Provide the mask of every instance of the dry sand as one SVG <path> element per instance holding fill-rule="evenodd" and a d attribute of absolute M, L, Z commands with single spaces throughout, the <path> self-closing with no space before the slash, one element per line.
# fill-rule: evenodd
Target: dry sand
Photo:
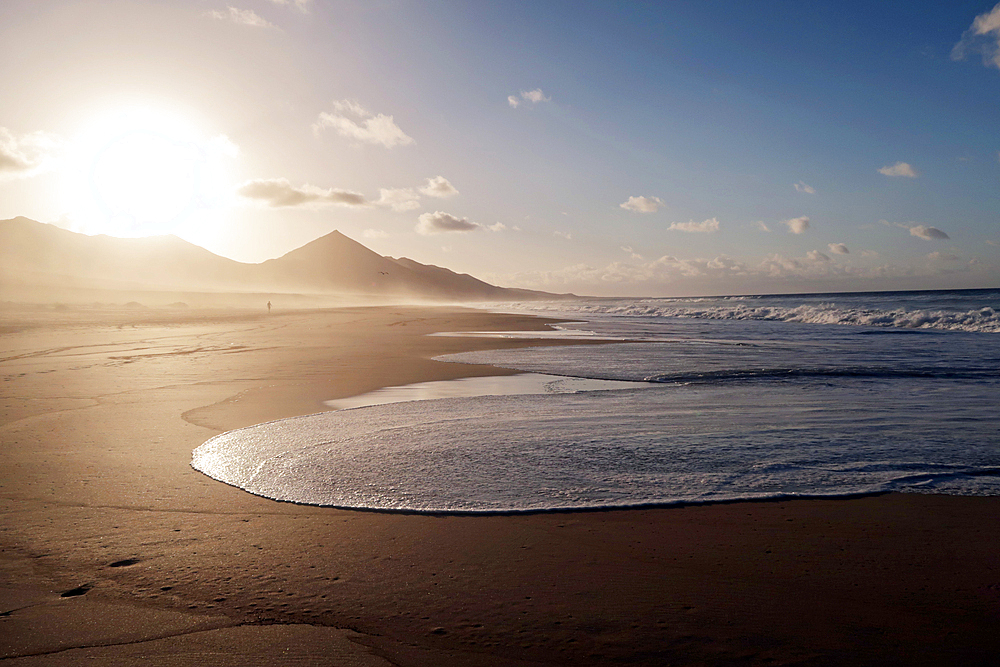
<path fill-rule="evenodd" d="M 3 310 L 0 358 L 0 508 L 0 658 L 9 665 L 131 664 L 218 665 L 825 664 L 996 664 L 1000 616 L 1000 499 L 894 495 L 852 499 L 726 504 L 642 510 L 480 517 L 399 515 L 299 506 L 262 499 L 209 479 L 189 467 L 191 450 L 222 430 L 322 410 L 322 402 L 384 386 L 502 371 L 430 361 L 432 355 L 491 346 L 525 345 L 525 341 L 426 337 L 433 331 L 523 329 L 544 326 L 540 320 L 445 308 L 382 307 L 276 313 L 153 310 Z"/>

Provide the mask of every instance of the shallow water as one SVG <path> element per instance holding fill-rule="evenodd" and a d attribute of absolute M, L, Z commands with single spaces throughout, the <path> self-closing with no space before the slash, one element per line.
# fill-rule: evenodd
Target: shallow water
<path fill-rule="evenodd" d="M 566 393 L 627 388 L 634 388 L 634 383 L 558 376 L 535 373 L 521 373 L 516 375 L 461 378 L 452 380 L 424 382 L 383 388 L 352 397 L 325 401 L 324 404 L 333 409 L 339 410 L 412 401 L 421 401 L 445 398 L 464 398 L 481 396 Z"/>
<path fill-rule="evenodd" d="M 305 503 L 389 510 L 486 512 L 527 511 L 893 491 L 994 495 L 1000 493 L 1000 335 L 926 327 L 811 324 L 769 319 L 728 319 L 590 312 L 593 303 L 561 304 L 558 317 L 587 320 L 563 328 L 592 335 L 645 341 L 590 346 L 548 347 L 448 355 L 445 359 L 467 363 L 487 363 L 532 373 L 644 383 L 639 389 L 449 398 L 359 408 L 275 422 L 217 436 L 195 451 L 193 466 L 216 478 L 268 497 Z M 949 303 L 960 312 L 976 311 L 979 304 L 967 293 L 919 296 L 920 305 Z M 869 310 L 906 297 L 881 295 Z M 551 382 L 536 378 L 509 382 Z"/>
<path fill-rule="evenodd" d="M 994 429 L 985 426 L 994 413 L 960 382 L 942 380 L 922 388 L 868 380 L 840 380 L 808 388 L 795 381 L 772 388 L 764 405 L 755 387 L 675 387 L 535 396 L 499 396 L 411 402 L 326 413 L 267 424 L 217 436 L 195 452 L 194 467 L 262 496 L 310 504 L 417 511 L 506 511 L 618 506 L 796 495 L 833 495 L 892 490 L 987 494 L 997 492 L 997 479 L 985 474 L 1000 468 Z M 935 408 L 943 397 L 954 407 L 945 415 Z"/>

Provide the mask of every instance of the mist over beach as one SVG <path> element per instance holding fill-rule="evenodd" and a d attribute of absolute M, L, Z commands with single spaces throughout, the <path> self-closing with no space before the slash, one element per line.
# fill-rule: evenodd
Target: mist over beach
<path fill-rule="evenodd" d="M 0 6 L 0 474 L 0 657 L 12 665 L 665 665 L 992 665 L 997 654 L 1000 487 L 1000 154 L 993 101 L 1000 82 L 1000 4 L 973 2 L 896 7 L 855 3 L 481 3 L 308 0 L 165 1 L 9 0 Z"/>

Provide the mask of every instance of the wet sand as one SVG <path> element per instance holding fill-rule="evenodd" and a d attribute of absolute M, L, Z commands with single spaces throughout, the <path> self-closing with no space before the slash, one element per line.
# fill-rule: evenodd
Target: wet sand
<path fill-rule="evenodd" d="M 505 373 L 497 369 L 433 362 L 436 354 L 499 346 L 524 346 L 529 340 L 426 337 L 435 331 L 543 328 L 543 320 L 456 309 L 385 306 L 317 311 L 275 312 L 69 309 L 36 311 L 7 308 L 0 312 L 0 509 L 0 656 L 10 665 L 150 664 L 509 665 L 552 664 L 994 664 L 1000 645 L 1000 570 L 1000 499 L 906 495 L 490 517 L 401 515 L 336 510 L 269 501 L 214 481 L 189 468 L 190 451 L 215 434 L 233 428 L 324 409 L 323 401 L 413 382 Z"/>

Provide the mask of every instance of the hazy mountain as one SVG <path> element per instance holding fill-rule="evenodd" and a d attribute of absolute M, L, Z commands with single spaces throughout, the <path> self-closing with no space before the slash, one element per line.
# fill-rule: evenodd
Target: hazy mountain
<path fill-rule="evenodd" d="M 172 235 L 134 239 L 83 235 L 21 217 L 0 222 L 0 280 L 7 285 L 42 286 L 85 289 L 220 291 L 396 296 L 441 300 L 496 300 L 542 298 L 555 296 L 544 292 L 500 288 L 464 274 L 402 258 L 383 257 L 336 231 L 277 258 L 258 264 L 241 263 L 220 256 Z"/>
<path fill-rule="evenodd" d="M 0 276 L 5 282 L 108 289 L 187 289 L 234 286 L 244 283 L 251 277 L 252 266 L 217 256 L 209 251 L 174 236 L 162 236 L 142 238 L 116 238 L 103 235 L 87 236 L 21 217 L 0 222 Z"/>

